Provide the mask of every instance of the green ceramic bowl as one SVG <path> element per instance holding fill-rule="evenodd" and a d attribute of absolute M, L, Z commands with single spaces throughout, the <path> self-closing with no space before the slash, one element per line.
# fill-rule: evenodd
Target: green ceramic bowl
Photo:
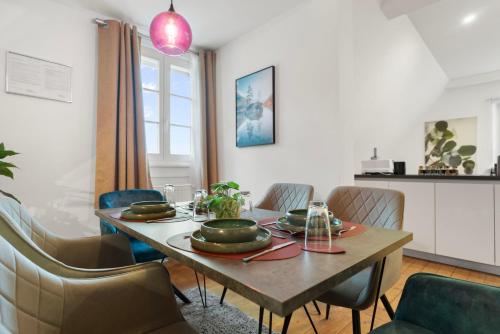
<path fill-rule="evenodd" d="M 168 211 L 172 209 L 169 204 L 165 201 L 142 201 L 140 202 L 136 202 L 131 204 L 130 206 L 130 210 L 134 213 L 140 214 L 143 213 L 156 213 Z"/>
<path fill-rule="evenodd" d="M 257 237 L 253 241 L 238 243 L 216 243 L 207 241 L 202 235 L 200 230 L 193 232 L 190 239 L 192 247 L 199 250 L 208 252 L 229 254 L 242 253 L 258 250 L 266 247 L 270 245 L 272 241 L 272 235 L 270 231 L 263 228 L 259 228 L 257 233 Z"/>
<path fill-rule="evenodd" d="M 286 213 L 286 217 L 287 221 L 292 225 L 305 227 L 307 216 L 307 209 L 297 209 L 295 210 L 291 210 Z M 330 210 L 329 213 L 330 222 L 334 222 L 334 217 L 332 212 Z"/>
<path fill-rule="evenodd" d="M 254 241 L 256 239 L 258 231 L 258 225 L 254 220 L 247 219 L 226 218 L 228 219 L 216 219 L 203 223 L 200 230 L 203 237 L 209 242 L 222 243 L 237 243 Z"/>
<path fill-rule="evenodd" d="M 128 209 L 121 212 L 121 218 L 128 220 L 135 220 L 140 221 L 153 220 L 167 218 L 171 218 L 176 216 L 176 210 L 174 209 L 167 211 L 152 213 L 135 213 L 133 212 L 129 209 Z"/>

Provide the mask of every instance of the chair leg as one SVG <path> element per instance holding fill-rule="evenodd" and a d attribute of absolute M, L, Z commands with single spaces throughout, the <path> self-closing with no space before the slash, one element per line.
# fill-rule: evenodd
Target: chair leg
<path fill-rule="evenodd" d="M 227 291 L 227 287 L 224 287 L 220 300 L 220 305 L 222 305 L 224 301 L 225 296 Z"/>
<path fill-rule="evenodd" d="M 272 334 L 272 317 L 273 313 L 271 311 L 269 314 L 269 324 L 268 333 L 271 334 Z"/>
<path fill-rule="evenodd" d="M 175 285 L 172 285 L 174 292 L 174 294 L 186 304 L 190 304 L 191 302 L 191 300 L 184 295 Z"/>
<path fill-rule="evenodd" d="M 360 316 L 360 312 L 356 310 L 352 310 L 352 320 L 353 334 L 361 334 L 361 325 Z"/>
<path fill-rule="evenodd" d="M 258 334 L 262 334 L 263 319 L 264 313 L 264 308 L 262 307 L 260 307 L 259 312 L 259 319 L 258 330 Z"/>
<path fill-rule="evenodd" d="M 316 301 L 317 300 L 313 300 L 312 302 L 319 316 L 320 314 L 321 316 L 321 312 L 319 307 Z"/>
<path fill-rule="evenodd" d="M 391 320 L 393 320 L 395 316 L 395 313 L 390 303 L 385 295 L 382 295 L 380 298 Z"/>
<path fill-rule="evenodd" d="M 328 320 L 329 318 L 330 313 L 331 305 L 327 304 L 326 307 L 326 314 L 325 319 Z"/>
<path fill-rule="evenodd" d="M 303 305 L 303 308 L 306 314 L 313 329 L 315 334 L 318 334 L 317 330 L 314 324 L 313 320 L 310 315 L 306 306 L 307 305 Z"/>
<path fill-rule="evenodd" d="M 287 334 L 288 329 L 292 315 L 293 313 L 285 317 L 283 325 L 281 334 Z"/>

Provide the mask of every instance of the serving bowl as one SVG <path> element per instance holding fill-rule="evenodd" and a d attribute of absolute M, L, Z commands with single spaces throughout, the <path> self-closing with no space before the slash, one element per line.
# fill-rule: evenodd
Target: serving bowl
<path fill-rule="evenodd" d="M 286 214 L 286 219 L 289 223 L 289 224 L 297 226 L 305 227 L 307 218 L 307 209 L 297 209 L 293 210 L 289 210 Z M 334 217 L 333 214 L 330 210 L 329 213 L 329 218 L 331 223 L 335 222 L 334 221 Z"/>
<path fill-rule="evenodd" d="M 141 201 L 139 202 L 135 202 L 130 205 L 130 210 L 134 213 L 138 214 L 151 213 L 156 213 L 168 211 L 172 210 L 174 208 L 171 208 L 167 201 Z"/>
<path fill-rule="evenodd" d="M 216 243 L 238 243 L 254 241 L 257 237 L 258 231 L 258 226 L 256 222 L 249 219 L 228 218 L 224 219 L 216 219 L 206 222 L 201 225 L 200 232 L 206 241 Z"/>
<path fill-rule="evenodd" d="M 214 253 L 230 254 L 243 253 L 258 250 L 269 246 L 272 242 L 272 233 L 268 230 L 264 228 L 258 228 L 257 234 L 255 239 L 247 242 L 227 243 L 208 242 L 205 237 L 203 237 L 200 230 L 197 230 L 193 232 L 190 238 L 192 247 L 199 250 Z"/>

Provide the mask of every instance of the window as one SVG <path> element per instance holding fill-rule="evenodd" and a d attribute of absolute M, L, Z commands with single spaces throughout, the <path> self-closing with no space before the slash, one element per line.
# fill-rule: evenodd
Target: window
<path fill-rule="evenodd" d="M 192 150 L 193 98 L 193 83 L 190 59 L 181 57 L 175 58 L 164 56 L 149 48 L 143 48 L 141 67 L 144 110 L 147 151 L 151 160 L 167 162 L 184 161 L 188 160 Z"/>

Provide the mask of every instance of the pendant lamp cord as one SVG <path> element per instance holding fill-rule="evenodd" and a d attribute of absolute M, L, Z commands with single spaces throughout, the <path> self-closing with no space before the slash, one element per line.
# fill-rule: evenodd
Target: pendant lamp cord
<path fill-rule="evenodd" d="M 170 6 L 169 11 L 175 12 L 173 5 L 173 0 L 169 0 L 171 1 L 171 5 Z"/>

